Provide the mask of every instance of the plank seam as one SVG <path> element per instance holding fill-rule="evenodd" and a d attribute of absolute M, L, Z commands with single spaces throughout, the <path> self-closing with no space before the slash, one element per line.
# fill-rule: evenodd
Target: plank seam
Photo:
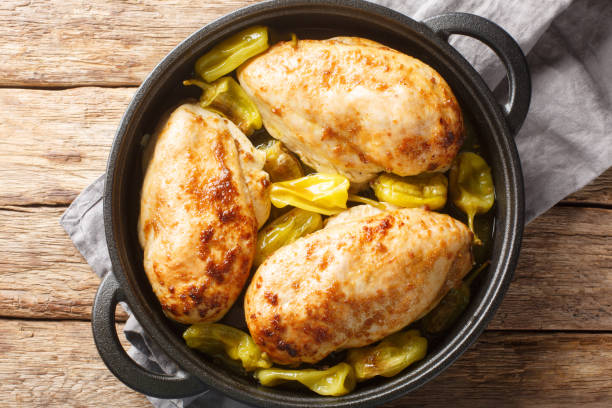
<path fill-rule="evenodd" d="M 62 85 L 58 84 L 57 86 L 51 85 L 40 86 L 34 85 L 20 85 L 16 84 L 14 85 L 0 84 L 0 89 L 29 90 L 40 90 L 55 91 L 68 90 L 80 88 L 105 88 L 109 89 L 124 88 L 138 88 L 141 84 L 129 83 L 83 83 L 85 84 L 80 84 Z"/>
<path fill-rule="evenodd" d="M 598 202 L 580 201 L 582 202 L 574 201 L 561 201 L 554 206 L 561 207 L 571 207 L 586 208 L 601 209 L 605 209 L 609 210 L 612 209 L 612 203 L 602 203 Z"/>
<path fill-rule="evenodd" d="M 485 332 L 490 333 L 504 333 L 539 334 L 537 333 L 544 334 L 566 333 L 573 334 L 612 334 L 612 329 L 533 329 L 520 329 L 515 328 L 511 329 L 501 329 L 497 328 L 495 329 L 485 329 Z M 90 322 L 91 320 L 77 317 L 73 318 L 33 317 L 4 316 L 0 315 L 0 320 L 18 320 L 38 322 Z M 117 316 L 117 323 L 123 323 L 126 321 Z"/>

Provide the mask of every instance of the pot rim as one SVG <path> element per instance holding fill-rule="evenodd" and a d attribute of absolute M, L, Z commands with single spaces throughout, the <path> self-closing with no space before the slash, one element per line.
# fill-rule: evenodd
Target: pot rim
<path fill-rule="evenodd" d="M 501 109 L 481 77 L 458 52 L 425 25 L 388 8 L 361 0 L 340 1 L 328 0 L 271 0 L 242 8 L 216 20 L 192 34 L 169 53 L 150 73 L 136 92 L 121 121 L 109 155 L 103 207 L 107 244 L 114 272 L 132 312 L 152 339 L 185 370 L 212 387 L 240 401 L 267 406 L 303 407 L 313 405 L 329 407 L 360 406 L 384 403 L 414 390 L 443 372 L 478 338 L 496 311 L 510 283 L 517 263 L 524 222 L 523 180 L 517 150 Z M 160 327 L 154 316 L 147 313 L 126 274 L 125 267 L 129 262 L 125 255 L 125 244 L 115 238 L 127 239 L 127 234 L 118 232 L 121 214 L 114 215 L 114 194 L 119 195 L 124 176 L 117 165 L 128 137 L 135 137 L 136 124 L 147 107 L 147 96 L 155 91 L 169 75 L 169 70 L 177 61 L 193 54 L 194 45 L 219 35 L 230 26 L 242 24 L 264 13 L 268 17 L 306 10 L 312 12 L 316 9 L 324 10 L 328 13 L 343 15 L 356 12 L 385 24 L 391 29 L 401 32 L 410 31 L 419 36 L 424 48 L 441 61 L 448 61 L 446 68 L 451 70 L 455 84 L 460 82 L 467 91 L 473 94 L 479 105 L 475 110 L 486 113 L 484 120 L 500 136 L 492 138 L 491 149 L 499 160 L 495 165 L 501 167 L 506 184 L 503 191 L 507 204 L 505 213 L 497 215 L 503 219 L 503 236 L 493 250 L 500 254 L 491 266 L 490 277 L 486 291 L 468 322 L 459 330 L 434 355 L 429 355 L 424 363 L 394 377 L 384 384 L 371 389 L 357 390 L 343 397 L 329 398 L 314 395 L 306 397 L 296 396 L 290 397 L 270 388 L 232 384 L 230 378 L 202 360 L 195 357 L 175 334 Z"/>

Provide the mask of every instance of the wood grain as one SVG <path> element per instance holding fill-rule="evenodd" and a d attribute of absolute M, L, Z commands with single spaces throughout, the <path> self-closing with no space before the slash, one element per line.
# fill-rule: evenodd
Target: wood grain
<path fill-rule="evenodd" d="M 0 205 L 69 204 L 80 191 L 104 172 L 109 149 L 121 117 L 135 91 L 134 88 L 103 89 L 99 88 L 76 88 L 56 91 L 21 89 L 0 89 L 0 160 L 3 164 L 0 168 Z"/>
<path fill-rule="evenodd" d="M 476 344 L 448 370 L 432 382 L 406 397 L 386 406 L 391 407 L 417 406 L 434 407 L 450 406 L 454 407 L 495 406 L 571 407 L 581 403 L 590 406 L 605 406 L 612 397 L 612 334 L 485 332 Z M 94 346 L 89 322 L 71 321 L 28 321 L 0 318 L 0 394 L 4 403 L 15 406 L 57 407 L 62 406 L 107 406 L 111 398 L 113 406 L 150 407 L 143 396 L 129 389 L 114 378 L 101 361 Z"/>
<path fill-rule="evenodd" d="M 117 380 L 106 367 L 100 358 L 95 347 L 89 322 L 31 321 L 0 319 L 0 393 L 3 406 L 32 407 L 145 407 L 151 406 L 144 396 L 129 389 Z M 121 340 L 125 347 L 130 346 L 123 336 L 122 325 L 118 325 Z"/>
<path fill-rule="evenodd" d="M 544 333 L 540 332 L 522 333 L 485 332 L 475 344 L 450 368 L 439 377 L 415 392 L 386 407 L 463 407 L 467 408 L 482 407 L 574 407 L 578 405 L 592 407 L 609 407 L 612 400 L 612 334 Z"/>
<path fill-rule="evenodd" d="M 74 318 L 89 319 L 95 293 L 100 281 L 73 245 L 68 236 L 59 224 L 59 219 L 65 208 L 45 207 L 10 207 L 0 209 L 0 297 L 0 315 L 33 318 Z M 125 320 L 126 316 L 118 307 L 118 320 Z"/>
<path fill-rule="evenodd" d="M 612 330 L 612 234 L 612 210 L 575 207 L 555 207 L 527 227 L 520 262 L 508 294 L 490 327 L 499 329 L 594 330 Z M 74 247 L 58 222 L 65 208 L 45 207 L 11 207 L 0 209 L 0 251 L 3 255 L 0 261 L 0 315 L 13 317 L 89 319 L 90 310 L 99 281 Z"/>
<path fill-rule="evenodd" d="M 598 177 L 592 182 L 577 192 L 567 197 L 563 202 L 572 203 L 579 203 L 585 205 L 593 205 L 597 206 L 599 205 L 612 206 L 612 168 L 609 168 L 608 170 Z"/>
<path fill-rule="evenodd" d="M 102 85 L 111 86 L 138 85 L 159 61 L 173 48 L 193 32 L 210 22 L 236 9 L 257 2 L 253 0 L 208 0 L 204 3 L 187 0 L 167 0 L 163 2 L 152 0 L 127 1 L 39 0 L 28 1 L 18 0 L 5 0 L 0 3 L 0 58 L 0 86 L 54 86 Z"/>
<path fill-rule="evenodd" d="M 489 327 L 493 329 L 546 330 L 612 330 L 612 210 L 574 207 L 555 207 L 531 223 L 526 229 L 518 267 L 509 291 Z"/>

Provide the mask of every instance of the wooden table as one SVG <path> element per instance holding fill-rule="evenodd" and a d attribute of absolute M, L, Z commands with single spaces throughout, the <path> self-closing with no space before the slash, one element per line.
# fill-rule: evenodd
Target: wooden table
<path fill-rule="evenodd" d="M 57 222 L 61 214 L 80 191 L 104 171 L 106 157 L 118 122 L 137 86 L 158 61 L 183 38 L 215 18 L 253 1 L 242 0 L 197 2 L 184 0 L 163 1 L 65 0 L 29 1 L 5 0 L 0 3 L 0 203 L 0 401 L 9 406 L 150 406 L 144 397 L 119 383 L 104 366 L 94 347 L 89 320 L 93 297 L 99 282 Z M 426 386 L 389 406 L 571 406 L 612 406 L 612 174 L 610 170 L 592 184 L 560 203 L 527 227 L 520 262 L 513 283 L 497 315 L 481 338 L 454 366 Z"/>

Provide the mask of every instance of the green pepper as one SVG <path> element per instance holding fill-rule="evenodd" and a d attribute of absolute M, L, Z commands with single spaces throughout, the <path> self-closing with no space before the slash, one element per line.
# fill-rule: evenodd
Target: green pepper
<path fill-rule="evenodd" d="M 265 51 L 269 47 L 268 42 L 268 31 L 267 27 L 261 26 L 253 26 L 238 33 L 222 41 L 201 57 L 196 61 L 195 68 L 196 73 L 207 82 L 211 82 L 229 73 L 237 68 L 248 59 Z"/>
<path fill-rule="evenodd" d="M 471 295 L 470 285 L 480 272 L 488 266 L 489 262 L 487 261 L 478 268 L 473 271 L 462 283 L 459 287 L 450 289 L 449 291 L 435 308 L 428 313 L 421 321 L 421 326 L 426 333 L 433 334 L 437 334 L 450 328 L 452 325 L 466 309 L 469 303 Z"/>
<path fill-rule="evenodd" d="M 294 370 L 276 368 L 257 370 L 254 376 L 259 380 L 262 385 L 272 387 L 288 381 L 297 381 L 316 393 L 321 395 L 330 396 L 339 396 L 344 395 L 352 391 L 355 387 L 356 383 L 354 369 L 348 364 L 344 363 L 340 363 L 325 370 L 308 369 Z"/>
<path fill-rule="evenodd" d="M 311 211 L 326 215 L 331 215 L 339 213 L 347 208 L 348 191 L 350 183 L 346 177 L 336 174 L 326 174 L 316 173 L 297 179 L 273 183 L 271 184 L 270 195 L 272 204 L 278 208 L 282 208 L 289 205 Z"/>
<path fill-rule="evenodd" d="M 380 201 L 403 207 L 413 208 L 416 207 L 427 207 L 432 210 L 443 208 L 446 202 L 448 181 L 442 173 L 424 173 L 416 176 L 402 177 L 390 174 L 383 173 L 372 182 L 371 186 L 376 196 Z"/>
<path fill-rule="evenodd" d="M 201 107 L 221 114 L 236 124 L 247 136 L 251 135 L 253 131 L 262 127 L 262 119 L 257 108 L 254 103 L 236 81 L 230 77 L 224 77 L 210 84 L 196 79 L 182 81 L 184 85 L 194 85 L 203 89 L 199 103 Z"/>
<path fill-rule="evenodd" d="M 362 381 L 379 375 L 386 377 L 390 377 L 395 375 L 407 367 L 411 364 L 424 358 L 427 351 L 427 340 L 420 336 L 419 330 L 412 330 L 395 333 L 383 339 L 378 345 L 374 346 L 351 349 L 348 352 L 346 361 L 354 368 L 357 381 Z"/>
<path fill-rule="evenodd" d="M 243 366 L 246 371 L 252 371 L 259 368 L 268 368 L 273 365 L 266 353 L 262 353 L 251 337 L 251 336 L 240 330 L 230 326 L 216 323 L 199 323 L 191 326 L 183 333 L 183 337 L 189 347 L 196 349 L 206 354 L 213 356 L 217 356 L 224 353 L 232 359 L 241 361 Z"/>
<path fill-rule="evenodd" d="M 270 176 L 270 182 L 276 182 L 299 178 L 303 176 L 302 168 L 299 161 L 290 151 L 286 149 L 280 141 L 276 140 L 272 140 L 257 147 L 258 148 L 266 152 L 266 161 L 264 165 L 264 169 Z"/>
<path fill-rule="evenodd" d="M 254 261 L 254 266 L 258 266 L 271 254 L 283 246 L 291 243 L 299 238 L 322 228 L 323 224 L 321 215 L 317 213 L 297 208 L 296 208 L 274 220 L 258 232 L 256 253 Z"/>
<path fill-rule="evenodd" d="M 450 192 L 453 204 L 467 214 L 469 228 L 475 235 L 475 243 L 480 245 L 482 242 L 475 233 L 474 226 L 474 218 L 476 214 L 485 213 L 490 210 L 494 203 L 495 195 L 493 182 L 490 168 L 482 157 L 474 153 L 469 152 L 459 153 L 451 168 L 449 177 L 450 183 Z"/>

